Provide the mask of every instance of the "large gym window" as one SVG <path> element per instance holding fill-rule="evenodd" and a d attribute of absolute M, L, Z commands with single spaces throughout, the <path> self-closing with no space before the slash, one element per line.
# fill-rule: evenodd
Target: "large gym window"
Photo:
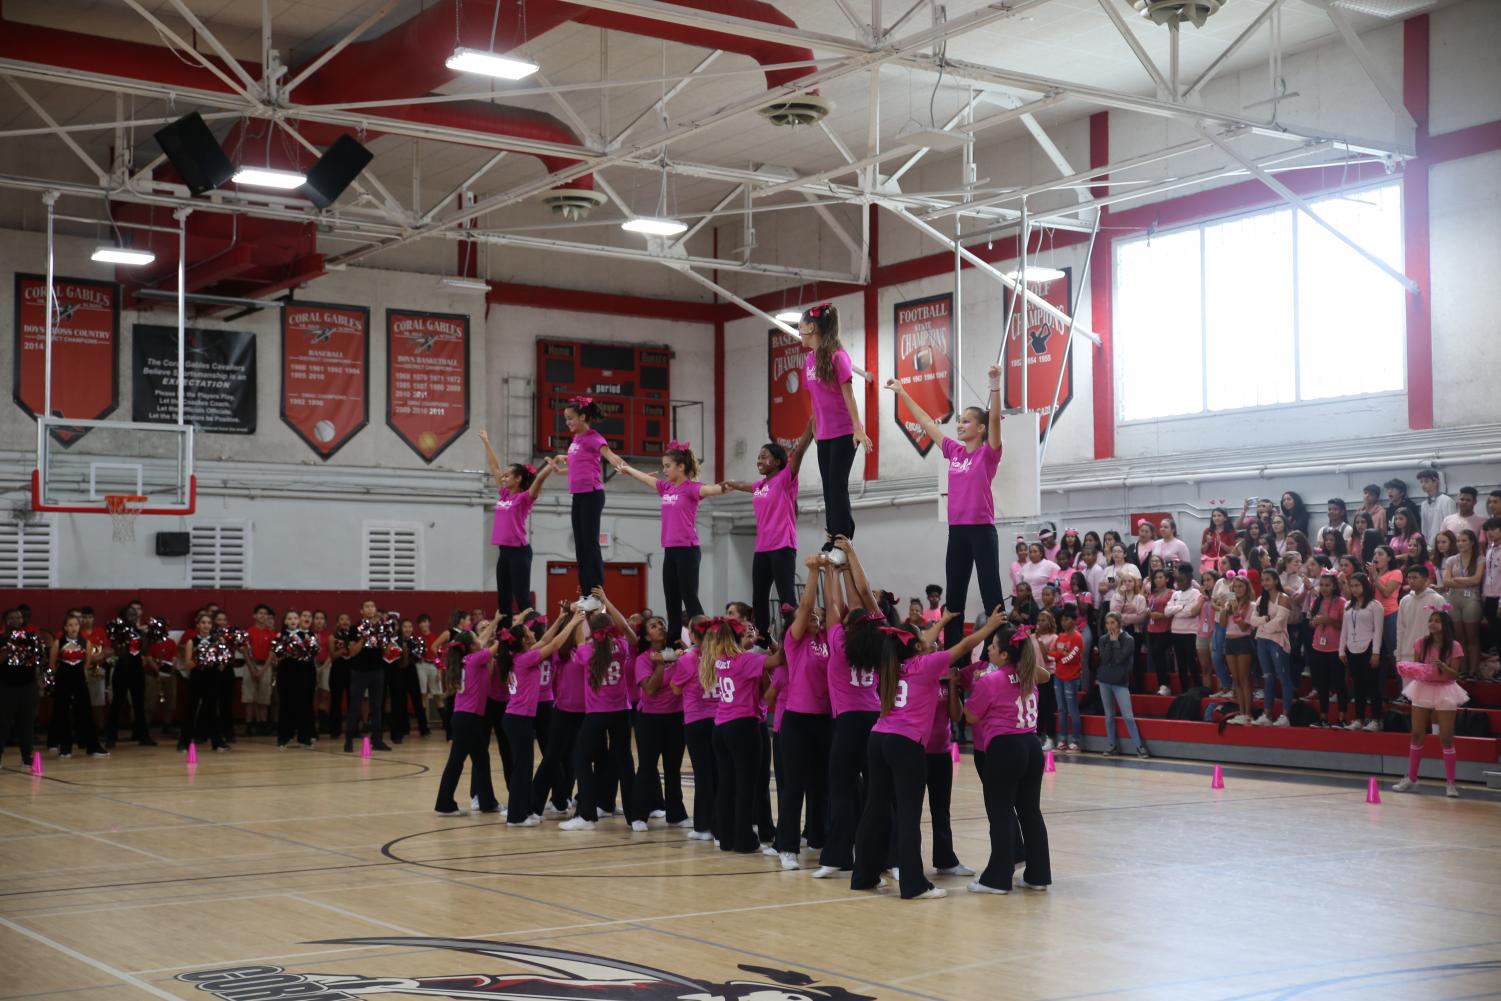
<path fill-rule="evenodd" d="M 1405 289 L 1306 215 L 1284 207 L 1115 243 L 1113 333 L 1120 419 L 1130 421 L 1279 405 L 1401 390 L 1405 384 Z M 1402 269 L 1401 190 L 1395 182 L 1315 199 L 1317 213 L 1396 269 Z"/>

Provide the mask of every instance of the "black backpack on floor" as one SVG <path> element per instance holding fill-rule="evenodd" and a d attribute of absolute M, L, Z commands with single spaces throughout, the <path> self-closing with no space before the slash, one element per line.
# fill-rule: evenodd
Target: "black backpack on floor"
<path fill-rule="evenodd" d="M 1195 685 L 1173 699 L 1169 707 L 1166 718 L 1172 720 L 1199 721 L 1201 717 L 1201 704 L 1208 694 L 1207 689 Z"/>
<path fill-rule="evenodd" d="M 1384 712 L 1382 719 L 1382 732 L 1410 732 L 1412 727 L 1410 716 L 1406 713 L 1389 709 Z"/>
<path fill-rule="evenodd" d="M 1455 736 L 1484 738 L 1490 736 L 1490 722 L 1489 717 L 1486 713 L 1467 710 L 1460 710 L 1457 715 L 1455 727 Z"/>
<path fill-rule="evenodd" d="M 1309 727 L 1319 720 L 1319 714 L 1313 707 L 1302 701 L 1294 700 L 1288 714 L 1290 725 L 1296 727 Z"/>

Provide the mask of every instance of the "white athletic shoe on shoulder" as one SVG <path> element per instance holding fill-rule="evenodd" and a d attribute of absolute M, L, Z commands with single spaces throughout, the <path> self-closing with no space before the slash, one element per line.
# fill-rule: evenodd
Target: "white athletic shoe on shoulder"
<path fill-rule="evenodd" d="M 956 876 L 975 876 L 975 871 L 971 868 L 961 863 L 951 867 L 941 868 L 937 870 L 938 874 Z"/>
<path fill-rule="evenodd" d="M 1001 895 L 1007 895 L 1011 891 L 988 886 L 977 880 L 970 882 L 967 886 L 967 890 L 973 893 L 977 893 Z"/>
<path fill-rule="evenodd" d="M 574 818 L 563 822 L 559 824 L 559 829 L 567 831 L 581 831 L 594 830 L 597 826 L 595 822 L 586 819 L 582 817 L 574 817 Z"/>
<path fill-rule="evenodd" d="M 840 870 L 836 867 L 821 865 L 810 873 L 811 877 L 817 879 L 822 879 L 835 877 L 840 874 Z"/>
<path fill-rule="evenodd" d="M 1393 790 L 1399 792 L 1407 792 L 1419 785 L 1417 781 L 1404 776 L 1403 778 L 1392 786 Z"/>
<path fill-rule="evenodd" d="M 460 817 L 467 816 L 467 811 L 457 808 L 450 811 L 439 810 L 435 809 L 433 814 L 443 817 Z"/>
<path fill-rule="evenodd" d="M 918 900 L 943 898 L 947 896 L 947 890 L 943 888 L 933 886 L 922 893 L 913 898 Z"/>
<path fill-rule="evenodd" d="M 518 822 L 513 822 L 507 821 L 507 826 L 524 827 L 534 827 L 539 826 L 541 822 L 541 818 L 536 815 L 530 815 L 525 820 Z"/>
<path fill-rule="evenodd" d="M 638 833 L 648 832 L 648 824 L 644 821 L 637 820 L 632 822 L 631 827 L 632 831 Z"/>
<path fill-rule="evenodd" d="M 795 870 L 800 868 L 799 859 L 797 853 L 789 852 L 782 852 L 779 857 L 782 869 L 787 870 Z"/>

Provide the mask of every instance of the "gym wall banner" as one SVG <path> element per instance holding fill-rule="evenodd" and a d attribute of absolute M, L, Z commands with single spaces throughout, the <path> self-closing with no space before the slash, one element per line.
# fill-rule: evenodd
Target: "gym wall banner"
<path fill-rule="evenodd" d="M 117 409 L 120 312 L 119 287 L 114 283 L 56 276 L 53 336 L 52 414 L 88 420 L 103 419 Z M 19 273 L 15 277 L 13 401 L 34 419 L 45 407 L 46 276 Z M 66 446 L 78 440 L 88 429 L 52 429 L 53 438 Z"/>
<path fill-rule="evenodd" d="M 323 461 L 328 459 L 368 423 L 369 309 L 362 307 L 297 302 L 282 309 L 282 363 L 281 418 Z"/>
<path fill-rule="evenodd" d="M 185 329 L 184 374 L 184 420 L 202 432 L 230 434 L 254 434 L 257 426 L 257 388 L 256 339 L 254 332 L 193 328 Z M 177 423 L 178 330 L 175 326 L 137 324 L 133 328 L 132 419 L 139 422 Z"/>
<path fill-rule="evenodd" d="M 894 375 L 915 402 L 936 422 L 942 423 L 953 416 L 953 363 L 952 292 L 900 303 L 894 305 Z M 894 409 L 895 419 L 904 435 L 921 456 L 926 456 L 935 443 L 916 421 L 905 403 L 898 397 Z"/>
<path fill-rule="evenodd" d="M 768 372 L 768 426 L 770 439 L 790 450 L 796 445 L 812 415 L 811 395 L 803 391 L 805 349 L 798 337 L 774 328 L 769 331 Z"/>
<path fill-rule="evenodd" d="M 1069 352 L 1068 363 L 1064 365 L 1066 324 L 1030 303 L 1024 313 L 1019 308 L 1014 315 L 1005 342 L 1004 406 L 1008 408 L 1022 407 L 1022 358 L 1025 357 L 1027 369 L 1027 405 L 1030 410 L 1045 410 L 1052 405 L 1054 390 L 1058 389 L 1058 407 L 1052 414 L 1040 413 L 1040 435 L 1045 434 L 1051 422 L 1056 421 L 1073 397 L 1073 352 Z M 1072 268 L 1063 268 L 1064 278 L 1046 282 L 1028 282 L 1032 292 L 1067 314 L 1071 306 Z M 1007 288 L 1002 303 L 1002 319 L 1011 308 L 1012 293 Z M 1064 377 L 1059 388 L 1060 369 Z"/>
<path fill-rule="evenodd" d="M 431 463 L 468 428 L 469 317 L 465 315 L 387 309 L 387 425 L 427 463 Z"/>

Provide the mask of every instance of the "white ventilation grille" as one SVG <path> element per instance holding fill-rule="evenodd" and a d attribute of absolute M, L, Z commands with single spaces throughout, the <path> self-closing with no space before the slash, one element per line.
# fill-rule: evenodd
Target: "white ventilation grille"
<path fill-rule="evenodd" d="M 188 567 L 188 585 L 195 588 L 244 588 L 249 581 L 250 531 L 249 522 L 224 522 L 208 524 L 196 524 L 192 526 Z"/>
<path fill-rule="evenodd" d="M 420 523 L 367 521 L 363 523 L 364 535 L 363 588 L 369 590 L 417 590 L 421 585 L 421 527 Z"/>
<path fill-rule="evenodd" d="M 40 519 L 24 521 L 6 519 L 0 521 L 0 587 L 13 588 L 44 588 L 54 586 L 54 534 L 52 521 Z"/>

